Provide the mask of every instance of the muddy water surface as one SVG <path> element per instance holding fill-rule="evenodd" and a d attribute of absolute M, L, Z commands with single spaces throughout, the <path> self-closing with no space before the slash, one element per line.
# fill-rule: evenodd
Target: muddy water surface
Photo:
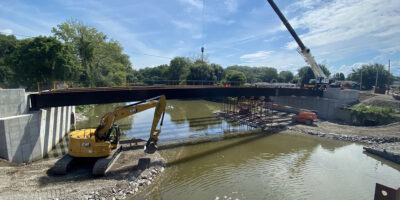
<path fill-rule="evenodd" d="M 277 134 L 270 134 L 260 133 L 249 136 L 195 145 L 164 149 L 159 151 L 168 163 L 163 174 L 146 189 L 137 194 L 133 199 L 280 199 L 372 199 L 376 182 L 397 188 L 400 184 L 400 166 L 362 152 L 362 145 L 286 132 Z M 211 113 L 220 108 L 220 104 L 199 100 L 194 101 L 169 101 L 162 133 L 160 139 L 160 143 L 181 140 L 189 140 L 217 135 L 232 134 L 249 130 L 248 127 L 230 123 L 216 117 Z M 134 137 L 147 139 L 151 124 L 154 110 L 150 110 L 120 121 L 121 127 L 127 137 Z M 116 105 L 102 105 L 96 107 L 91 116 L 91 121 L 80 123 L 78 127 L 96 126 L 100 118 L 104 113 L 113 109 Z"/>
<path fill-rule="evenodd" d="M 166 158 L 168 163 L 164 174 L 159 178 L 159 182 L 153 184 L 146 190 L 141 192 L 135 199 L 333 199 L 373 199 L 375 184 L 377 182 L 394 187 L 400 185 L 400 167 L 388 162 L 371 157 L 363 152 L 360 145 L 308 136 L 299 135 L 288 133 L 281 133 L 272 135 L 259 134 L 259 135 L 165 150 L 160 153 Z"/>

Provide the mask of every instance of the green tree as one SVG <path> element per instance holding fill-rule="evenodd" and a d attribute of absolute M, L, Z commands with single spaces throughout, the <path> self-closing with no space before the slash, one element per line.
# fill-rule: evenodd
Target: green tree
<path fill-rule="evenodd" d="M 362 72 L 362 84 L 363 88 L 368 89 L 370 89 L 375 85 L 376 81 L 376 76 L 378 72 L 378 79 L 377 83 L 378 83 L 377 87 L 384 87 L 388 84 L 386 83 L 392 84 L 394 79 L 394 76 L 386 70 L 384 65 L 376 63 L 376 64 L 363 65 L 361 68 L 352 70 L 352 73 L 349 74 L 349 79 L 353 81 L 360 82 L 361 78 L 361 70 Z"/>
<path fill-rule="evenodd" d="M 315 79 L 315 76 L 312 70 L 309 66 L 305 66 L 299 69 L 298 70 L 298 75 L 300 79 L 301 84 L 308 84 L 310 79 Z M 324 65 L 318 64 L 321 69 L 328 78 L 330 74 L 330 72 Z"/>
<path fill-rule="evenodd" d="M 318 65 L 322 70 L 327 77 L 329 77 L 331 73 L 326 66 L 322 64 L 318 64 Z"/>
<path fill-rule="evenodd" d="M 217 81 L 221 81 L 223 76 L 224 69 L 220 65 L 216 64 L 212 63 L 214 64 L 210 64 L 211 69 L 212 68 Z"/>
<path fill-rule="evenodd" d="M 0 86 L 6 87 L 10 86 L 14 86 L 13 84 L 14 72 L 13 67 L 9 65 L 9 61 L 10 57 L 15 50 L 17 46 L 17 42 L 18 42 L 15 36 L 13 35 L 5 36 L 7 35 L 0 34 Z"/>
<path fill-rule="evenodd" d="M 344 74 L 340 72 L 341 73 L 335 73 L 333 79 L 336 80 L 345 80 L 345 75 Z"/>
<path fill-rule="evenodd" d="M 200 60 L 196 60 L 190 68 L 189 71 L 189 73 L 186 79 L 187 80 L 187 84 L 194 85 L 204 84 L 205 85 L 209 85 L 213 84 L 216 80 L 218 78 L 214 75 L 214 71 L 207 63 Z"/>
<path fill-rule="evenodd" d="M 106 35 L 94 28 L 83 25 L 80 21 L 71 20 L 58 25 L 52 29 L 52 31 L 56 37 L 63 41 L 70 49 L 80 62 L 83 69 L 79 81 L 90 82 L 90 85 L 97 86 L 109 86 L 126 84 L 127 79 L 127 73 L 131 72 L 131 64 L 128 55 L 122 53 L 123 49 L 117 41 L 113 40 L 108 40 Z"/>
<path fill-rule="evenodd" d="M 274 79 L 278 79 L 278 74 L 276 69 L 271 67 L 261 67 L 263 68 L 259 68 L 261 69 L 261 73 L 259 74 L 261 74 L 260 79 L 264 82 L 270 82 Z"/>
<path fill-rule="evenodd" d="M 247 82 L 254 83 L 252 82 L 257 82 L 262 81 L 256 76 L 258 76 L 255 72 L 254 73 L 255 69 L 251 67 L 247 66 L 233 65 L 234 66 L 229 66 L 225 69 L 227 70 L 231 70 L 238 71 L 242 72 L 246 76 Z"/>
<path fill-rule="evenodd" d="M 292 72 L 290 71 L 281 71 L 278 76 L 278 78 L 279 82 L 283 82 L 286 83 L 291 82 L 294 78 L 294 76 Z"/>
<path fill-rule="evenodd" d="M 189 71 L 189 67 L 191 63 L 189 59 L 182 57 L 176 57 L 170 61 L 170 63 L 167 76 L 169 80 L 175 80 L 180 81 L 184 79 L 187 75 Z"/>
<path fill-rule="evenodd" d="M 74 63 L 76 62 L 74 56 L 68 51 L 67 47 L 55 38 L 53 37 L 44 37 L 40 36 L 32 39 L 25 39 L 20 41 L 17 48 L 14 52 L 10 61 L 10 63 L 15 69 L 15 77 L 18 84 L 25 86 L 29 89 L 35 88 L 36 82 L 49 83 L 56 80 L 64 80 L 65 77 L 73 76 L 76 70 Z"/>
<path fill-rule="evenodd" d="M 243 72 L 241 72 L 233 70 L 230 70 L 226 72 L 224 80 L 225 83 L 229 83 L 229 84 L 237 86 L 242 85 L 245 83 L 246 83 L 246 78 Z"/>
<path fill-rule="evenodd" d="M 314 79 L 315 77 L 313 72 L 309 66 L 304 66 L 306 67 L 303 67 L 299 69 L 298 70 L 298 74 L 300 82 L 301 85 L 306 84 L 308 84 L 310 79 Z"/>

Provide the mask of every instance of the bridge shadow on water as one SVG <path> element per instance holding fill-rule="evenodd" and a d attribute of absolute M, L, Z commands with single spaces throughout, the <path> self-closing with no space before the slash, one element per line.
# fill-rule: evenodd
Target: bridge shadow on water
<path fill-rule="evenodd" d="M 241 145 L 245 145 L 252 142 L 272 135 L 278 132 L 260 132 L 256 133 L 252 132 L 252 133 L 232 135 L 228 136 L 225 138 L 222 137 L 218 138 L 214 138 L 207 140 L 203 140 L 192 142 L 172 144 L 168 144 L 164 146 L 159 147 L 159 151 L 180 147 L 197 145 L 205 143 L 222 141 L 223 140 L 227 140 L 241 137 L 246 139 L 239 140 L 239 141 L 228 144 L 218 146 L 218 147 L 210 149 L 181 158 L 166 163 L 166 167 L 170 167 L 199 159 L 209 155 L 224 151 L 237 147 Z"/>
<path fill-rule="evenodd" d="M 174 142 L 166 144 L 160 144 L 158 150 L 161 151 L 187 146 L 199 145 L 204 143 L 215 142 L 237 138 L 246 138 L 239 141 L 224 145 L 191 155 L 186 157 L 180 158 L 171 162 L 164 163 L 160 161 L 151 161 L 151 159 L 145 156 L 140 158 L 136 164 L 130 164 L 120 167 L 117 169 L 113 170 L 105 176 L 101 177 L 92 175 L 92 169 L 95 159 L 84 159 L 74 160 L 66 175 L 54 175 L 51 168 L 46 171 L 46 175 L 39 178 L 39 187 L 45 187 L 54 184 L 60 183 L 77 182 L 77 183 L 95 179 L 100 180 L 125 180 L 132 176 L 138 177 L 144 169 L 155 166 L 161 166 L 170 167 L 188 162 L 213 154 L 233 148 L 238 146 L 247 144 L 259 139 L 273 135 L 276 133 L 256 132 L 253 131 L 239 134 L 228 134 L 217 137 L 213 137 L 187 141 Z M 138 143 L 134 140 L 129 144 L 121 140 L 121 144 L 125 145 L 123 148 L 124 151 L 133 151 L 142 150 L 144 147 L 144 140 L 136 139 Z M 118 159 L 120 160 L 123 155 Z"/>

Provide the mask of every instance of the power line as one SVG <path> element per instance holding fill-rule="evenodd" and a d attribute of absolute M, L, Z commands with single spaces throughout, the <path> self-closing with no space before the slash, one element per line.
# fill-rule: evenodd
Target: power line
<path fill-rule="evenodd" d="M 37 36 L 31 36 L 19 34 L 10 33 L 4 32 L 0 32 L 1 34 L 6 35 L 12 35 L 19 36 L 27 38 L 33 38 Z"/>
<path fill-rule="evenodd" d="M 129 52 L 125 52 L 128 53 L 137 54 L 149 56 L 162 58 L 169 59 L 174 59 L 170 57 L 156 55 L 144 53 L 129 51 Z"/>

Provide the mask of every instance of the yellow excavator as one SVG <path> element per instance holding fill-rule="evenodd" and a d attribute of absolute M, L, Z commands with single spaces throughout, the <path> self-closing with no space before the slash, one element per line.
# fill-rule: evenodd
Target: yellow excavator
<path fill-rule="evenodd" d="M 92 172 L 93 175 L 104 175 L 107 171 L 118 158 L 122 149 L 119 144 L 121 133 L 118 125 L 114 124 L 117 121 L 148 109 L 155 107 L 155 112 L 149 138 L 144 148 L 145 153 L 154 153 L 157 149 L 157 145 L 158 137 L 161 132 L 161 128 L 165 112 L 166 104 L 166 97 L 162 95 L 150 99 L 121 107 L 103 116 L 100 123 L 96 129 L 86 129 L 76 130 L 69 133 L 69 148 L 68 153 L 64 157 L 57 161 L 52 170 L 54 174 L 66 174 L 68 169 L 73 161 L 77 159 L 96 159 Z M 157 127 L 160 121 L 160 127 L 158 130 Z"/>

